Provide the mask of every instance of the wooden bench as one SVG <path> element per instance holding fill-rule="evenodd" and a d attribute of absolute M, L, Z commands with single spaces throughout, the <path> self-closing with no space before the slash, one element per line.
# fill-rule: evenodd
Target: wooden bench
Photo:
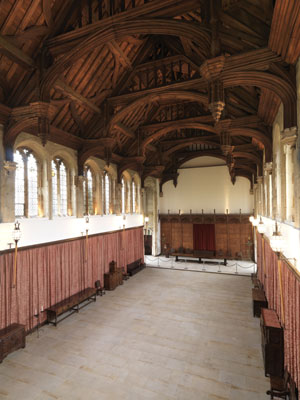
<path fill-rule="evenodd" d="M 6 356 L 12 352 L 20 348 L 25 348 L 25 326 L 20 324 L 14 323 L 0 330 L 0 364 Z"/>
<path fill-rule="evenodd" d="M 46 309 L 47 315 L 47 322 L 56 326 L 60 322 L 71 315 L 76 312 L 78 313 L 80 309 L 91 303 L 92 301 L 96 301 L 97 288 L 87 288 L 79 292 L 66 299 L 59 302 Z M 68 311 L 72 311 L 69 314 L 58 320 L 58 317 Z M 80 305 L 86 301 L 88 302 L 81 306 Z"/>
<path fill-rule="evenodd" d="M 261 315 L 261 308 L 268 308 L 268 303 L 264 293 L 263 289 L 261 289 L 253 288 L 252 290 L 253 310 L 253 316 L 256 317 L 260 317 Z"/>
<path fill-rule="evenodd" d="M 142 262 L 141 258 L 129 264 L 127 264 L 127 273 L 131 276 L 142 270 L 144 267 L 145 269 L 145 264 L 143 263 Z"/>
<path fill-rule="evenodd" d="M 172 255 L 176 257 L 175 261 L 179 261 L 179 257 L 182 258 L 186 259 L 187 258 L 198 258 L 199 261 L 197 262 L 202 263 L 202 259 L 214 259 L 219 260 L 217 259 L 222 259 L 224 260 L 223 263 L 225 267 L 227 264 L 227 256 L 226 258 L 220 257 L 217 255 L 215 255 L 215 252 L 211 252 L 205 251 L 202 252 L 198 251 L 200 252 L 188 253 L 172 253 Z"/>

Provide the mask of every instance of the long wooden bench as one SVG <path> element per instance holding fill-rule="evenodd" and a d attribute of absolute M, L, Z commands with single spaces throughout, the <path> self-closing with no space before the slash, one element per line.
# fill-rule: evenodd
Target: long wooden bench
<path fill-rule="evenodd" d="M 127 264 L 127 273 L 131 276 L 142 270 L 144 267 L 145 269 L 145 265 L 146 264 L 142 263 L 142 259 L 141 258 L 129 264 Z"/>
<path fill-rule="evenodd" d="M 80 309 L 91 303 L 92 301 L 96 301 L 97 288 L 87 288 L 73 295 L 66 299 L 59 302 L 46 309 L 47 315 L 47 322 L 56 326 L 60 322 L 71 315 L 76 312 L 78 313 Z M 58 319 L 59 316 L 68 312 L 68 311 L 72 311 L 62 318 Z M 83 305 L 80 305 L 85 302 L 87 302 Z"/>
<path fill-rule="evenodd" d="M 221 257 L 217 255 L 215 255 L 215 252 L 207 252 L 203 251 L 203 252 L 198 251 L 200 252 L 188 253 L 172 253 L 172 255 L 176 257 L 175 261 L 179 261 L 179 257 L 184 259 L 189 258 L 198 258 L 198 262 L 201 263 L 202 263 L 202 259 L 214 259 L 219 260 L 217 259 L 221 259 L 225 260 L 223 262 L 224 266 L 226 266 L 228 257 Z"/>

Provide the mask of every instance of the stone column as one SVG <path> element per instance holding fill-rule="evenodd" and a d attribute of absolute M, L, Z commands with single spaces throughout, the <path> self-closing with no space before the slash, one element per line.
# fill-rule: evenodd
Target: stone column
<path fill-rule="evenodd" d="M 110 214 L 115 214 L 115 181 L 111 176 L 110 179 Z"/>
<path fill-rule="evenodd" d="M 116 194 L 115 211 L 116 215 L 120 215 L 122 211 L 122 184 L 120 183 L 116 183 L 116 188 L 115 192 Z"/>
<path fill-rule="evenodd" d="M 140 190 L 140 213 L 144 215 L 145 213 L 145 190 L 146 189 L 142 188 Z"/>
<path fill-rule="evenodd" d="M 286 180 L 286 212 L 285 217 L 287 221 L 291 222 L 295 220 L 295 201 L 297 198 L 297 191 L 294 186 L 294 167 L 297 163 L 298 159 L 294 164 L 294 156 L 296 145 L 298 135 L 296 126 L 293 128 L 285 129 L 281 134 L 281 141 L 284 145 L 285 160 Z"/>
<path fill-rule="evenodd" d="M 75 176 L 76 196 L 76 214 L 77 218 L 81 218 L 83 217 L 85 213 L 84 206 L 84 194 L 83 190 L 84 180 L 84 176 L 80 176 Z"/>
<path fill-rule="evenodd" d="M 265 208 L 265 215 L 270 217 L 271 219 L 272 217 L 272 182 L 270 182 L 272 174 L 272 162 L 271 162 L 264 164 L 265 178 L 267 182 L 266 187 L 267 195 L 265 201 L 266 201 Z"/>
<path fill-rule="evenodd" d="M 259 214 L 258 205 L 259 205 L 258 198 L 258 185 L 257 183 L 253 185 L 254 199 L 254 216 L 257 216 L 258 212 Z"/>
<path fill-rule="evenodd" d="M 0 205 L 0 220 L 2 223 L 13 222 L 15 221 L 15 174 L 17 166 L 17 163 L 10 161 L 3 161 L 2 165 L 1 174 L 1 186 L 0 191 L 1 197 L 0 195 L 1 200 Z"/>
<path fill-rule="evenodd" d="M 257 186 L 258 184 L 257 191 L 257 208 L 258 214 L 262 215 L 263 213 L 263 178 L 262 176 L 258 176 L 257 179 Z"/>

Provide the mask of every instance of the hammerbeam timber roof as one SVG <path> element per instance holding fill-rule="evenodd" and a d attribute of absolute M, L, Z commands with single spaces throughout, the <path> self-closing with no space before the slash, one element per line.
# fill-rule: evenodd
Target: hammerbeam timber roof
<path fill-rule="evenodd" d="M 231 173 L 250 178 L 255 165 L 261 166 L 263 150 L 267 161 L 271 159 L 271 127 L 281 101 L 285 107 L 284 123 L 287 128 L 296 125 L 295 63 L 300 55 L 300 3 L 296 0 L 267 0 L 221 1 L 137 0 L 86 1 L 58 0 L 13 0 L 1 3 L 0 14 L 0 123 L 5 125 L 4 146 L 12 149 L 19 133 L 23 130 L 38 135 L 39 119 L 47 120 L 49 127 L 48 139 L 78 150 L 79 169 L 89 156 L 103 157 L 107 153 L 122 171 L 127 165 L 141 172 L 143 180 L 148 173 L 161 178 L 162 183 L 169 176 L 175 176 L 181 154 L 186 150 L 188 158 L 207 151 L 218 157 L 230 148 L 233 156 L 226 159 Z M 209 109 L 208 85 L 211 79 L 220 79 L 224 88 L 225 108 L 217 125 Z M 218 59 L 218 74 L 212 78 L 209 65 Z"/>

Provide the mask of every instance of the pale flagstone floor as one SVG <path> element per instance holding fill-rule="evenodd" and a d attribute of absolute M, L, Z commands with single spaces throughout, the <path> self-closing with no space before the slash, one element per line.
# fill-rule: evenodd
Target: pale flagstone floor
<path fill-rule="evenodd" d="M 144 257 L 146 265 L 151 267 L 155 267 L 169 269 L 187 270 L 191 271 L 206 272 L 219 273 L 230 274 L 243 275 L 250 276 L 251 274 L 256 272 L 257 265 L 253 261 L 231 260 L 227 260 L 227 264 L 225 267 L 222 260 L 213 260 L 203 259 L 201 264 L 198 261 L 198 259 L 186 259 L 180 258 L 176 262 L 175 257 L 171 256 L 168 258 L 164 256 L 149 256 L 145 255 Z"/>
<path fill-rule="evenodd" d="M 128 280 L 114 291 L 107 294 L 61 323 L 57 327 L 43 326 L 38 339 L 36 332 L 27 337 L 26 348 L 10 354 L 0 366 L 0 399 L 43 400 L 63 399 L 106 400 L 142 400 L 146 399 L 167 400 L 267 400 L 266 391 L 269 387 L 268 379 L 264 377 L 260 341 L 259 320 L 252 317 L 251 296 L 251 281 L 249 277 L 146 268 Z"/>

